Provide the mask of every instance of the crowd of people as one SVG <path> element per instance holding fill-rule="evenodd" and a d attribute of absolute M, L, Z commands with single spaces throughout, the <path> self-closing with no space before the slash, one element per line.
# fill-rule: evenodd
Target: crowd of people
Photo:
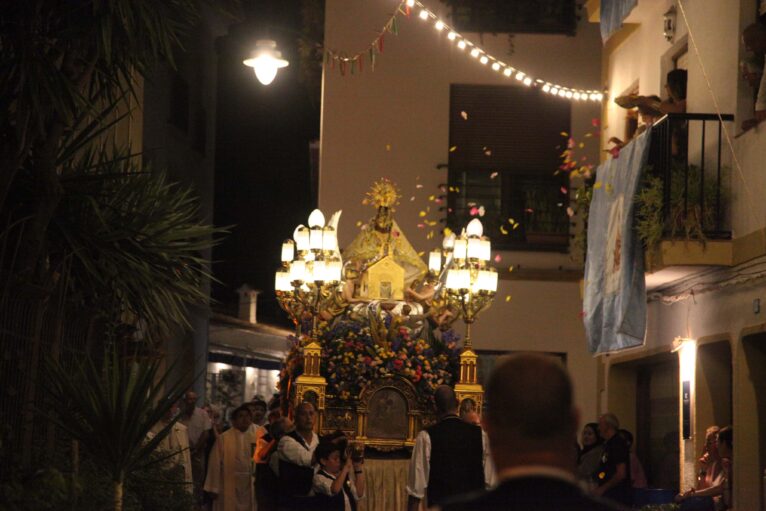
<path fill-rule="evenodd" d="M 519 354 L 507 358 L 494 369 L 486 388 L 487 407 L 480 422 L 475 406 L 461 406 L 451 386 L 436 387 L 434 395 L 436 421 L 417 435 L 411 456 L 406 488 L 409 511 L 421 509 L 466 510 L 617 510 L 630 508 L 636 489 L 647 488 L 647 477 L 633 449 L 633 434 L 621 428 L 617 416 L 608 412 L 581 428 L 580 442 L 575 442 L 580 416 L 573 403 L 571 379 L 559 360 L 545 355 Z M 317 413 L 313 403 L 302 402 L 293 409 L 293 421 L 282 415 L 279 400 L 267 403 L 258 398 L 231 411 L 227 428 L 213 410 L 196 407 L 197 396 L 190 391 L 185 397 L 180 415 L 160 447 L 174 454 L 169 461 L 184 466 L 187 481 L 194 490 L 199 509 L 215 511 L 354 511 L 366 492 L 364 448 L 339 432 L 320 438 L 315 432 Z M 709 498 L 717 510 L 731 509 L 733 435 L 731 427 L 707 429 L 705 449 L 699 461 L 701 468 L 696 486 L 676 495 L 676 502 Z M 157 426 L 155 433 L 173 421 L 171 412 Z"/>

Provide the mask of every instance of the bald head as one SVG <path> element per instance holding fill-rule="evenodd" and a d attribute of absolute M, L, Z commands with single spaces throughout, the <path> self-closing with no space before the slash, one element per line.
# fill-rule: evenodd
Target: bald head
<path fill-rule="evenodd" d="M 551 356 L 528 353 L 509 356 L 497 366 L 490 377 L 486 393 L 488 404 L 486 423 L 494 450 L 496 445 L 517 451 L 558 448 L 559 444 L 567 445 L 573 441 L 577 426 L 577 413 L 573 406 L 571 381 L 565 369 L 559 360 Z"/>
<path fill-rule="evenodd" d="M 439 385 L 434 392 L 434 398 L 437 415 L 443 415 L 456 412 L 458 407 L 458 402 L 453 388 L 446 385 Z"/>

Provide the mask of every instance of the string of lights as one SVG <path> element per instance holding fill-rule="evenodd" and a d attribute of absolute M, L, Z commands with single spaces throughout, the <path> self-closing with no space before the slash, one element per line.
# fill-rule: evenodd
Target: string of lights
<path fill-rule="evenodd" d="M 384 50 L 383 42 L 386 33 L 398 34 L 398 15 L 402 14 L 409 17 L 413 11 L 417 11 L 417 16 L 421 21 L 430 25 L 437 31 L 444 34 L 449 41 L 453 42 L 456 48 L 465 53 L 493 71 L 515 80 L 526 86 L 539 88 L 550 95 L 577 101 L 589 101 L 602 102 L 605 95 L 599 90 L 573 88 L 538 78 L 505 62 L 491 54 L 457 31 L 418 0 L 402 0 L 397 8 L 373 41 L 363 50 L 350 55 L 345 52 L 336 50 L 326 50 L 326 61 L 333 65 L 339 63 L 340 72 L 345 76 L 346 66 L 350 65 L 352 74 L 363 69 L 365 55 L 369 55 L 370 67 L 374 70 L 376 56 Z"/>

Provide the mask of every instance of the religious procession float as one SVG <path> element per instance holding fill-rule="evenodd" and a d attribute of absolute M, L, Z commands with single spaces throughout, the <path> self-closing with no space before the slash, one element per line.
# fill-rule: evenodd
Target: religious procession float
<path fill-rule="evenodd" d="M 280 378 L 280 390 L 284 403 L 314 402 L 318 412 L 317 430 L 321 435 L 339 430 L 372 448 L 390 451 L 412 446 L 417 433 L 435 419 L 430 414 L 433 389 L 442 384 L 454 386 L 462 409 L 482 410 L 483 391 L 477 380 L 477 356 L 471 347 L 470 326 L 478 314 L 489 306 L 497 290 L 497 273 L 489 264 L 491 247 L 478 219 L 473 219 L 462 233 L 446 235 L 442 248 L 430 252 L 428 266 L 422 261 L 392 216 L 400 196 L 394 183 L 384 179 L 374 183 L 364 202 L 376 208 L 376 215 L 365 224 L 350 245 L 340 251 L 337 234 L 340 210 L 327 221 L 318 209 L 311 213 L 307 226 L 300 225 L 282 247 L 282 266 L 276 273 L 276 294 L 281 306 L 295 323 L 296 332 Z M 459 318 L 466 324 L 466 335 L 462 340 L 452 327 Z"/>

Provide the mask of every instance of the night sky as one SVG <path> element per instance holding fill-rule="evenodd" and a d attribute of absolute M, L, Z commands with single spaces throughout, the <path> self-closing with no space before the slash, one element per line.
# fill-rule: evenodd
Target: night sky
<path fill-rule="evenodd" d="M 281 243 L 292 236 L 293 228 L 304 222 L 317 202 L 312 186 L 309 143 L 319 138 L 319 115 L 318 92 L 301 81 L 297 39 L 301 28 L 300 1 L 267 1 L 245 2 L 245 21 L 230 28 L 229 35 L 218 40 L 219 54 L 215 194 L 215 225 L 233 225 L 230 236 L 214 250 L 214 276 L 222 282 L 213 285 L 213 298 L 220 303 L 216 306 L 235 310 L 237 300 L 236 289 L 244 283 L 263 292 L 259 299 L 259 322 L 287 324 L 287 320 L 276 304 L 274 296 L 274 273 L 280 262 Z M 290 65 L 280 71 L 270 86 L 260 85 L 251 69 L 241 64 L 260 38 L 273 38 Z"/>

